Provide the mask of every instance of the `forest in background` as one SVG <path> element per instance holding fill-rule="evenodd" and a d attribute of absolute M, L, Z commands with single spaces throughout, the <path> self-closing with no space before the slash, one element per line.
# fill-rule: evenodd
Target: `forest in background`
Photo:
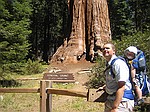
<path fill-rule="evenodd" d="M 59 47 L 59 46 L 63 44 L 65 38 L 68 38 L 71 32 L 69 27 L 71 22 L 69 18 L 71 14 L 68 9 L 68 0 L 8 0 L 0 0 L 0 75 L 4 76 L 9 73 L 25 74 L 29 74 L 33 72 L 40 72 L 38 69 L 40 65 L 38 66 L 39 62 L 48 63 L 49 60 L 53 55 Z M 108 0 L 108 6 L 110 19 L 112 39 L 118 42 L 118 44 L 120 51 L 124 48 L 129 45 L 135 45 L 142 49 L 145 52 L 148 64 L 149 66 L 150 52 L 149 54 L 150 49 L 149 45 L 150 41 L 150 32 L 149 34 L 150 26 L 150 0 Z M 36 67 L 34 71 L 32 70 L 34 65 Z"/>

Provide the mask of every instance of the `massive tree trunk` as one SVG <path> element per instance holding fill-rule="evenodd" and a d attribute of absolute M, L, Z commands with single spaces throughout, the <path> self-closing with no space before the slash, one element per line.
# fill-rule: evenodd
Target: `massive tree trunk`
<path fill-rule="evenodd" d="M 68 7 L 70 11 L 69 10 L 71 17 L 70 15 L 71 23 L 71 32 L 69 38 L 66 38 L 66 40 L 64 40 L 64 44 L 60 47 L 59 47 L 57 51 L 53 56 L 51 61 L 72 62 L 76 62 L 85 54 L 87 55 L 81 58 L 87 58 L 85 59 L 90 60 L 94 55 L 94 51 L 95 53 L 97 49 L 95 48 L 101 47 L 103 44 L 111 39 L 110 23 L 109 18 L 108 9 L 107 0 L 68 0 Z"/>

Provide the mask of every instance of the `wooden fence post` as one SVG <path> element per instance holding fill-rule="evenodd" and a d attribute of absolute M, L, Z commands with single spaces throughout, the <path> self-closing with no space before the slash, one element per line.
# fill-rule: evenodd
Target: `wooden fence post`
<path fill-rule="evenodd" d="M 52 94 L 47 94 L 46 105 L 46 112 L 52 112 Z M 48 88 L 52 88 L 52 81 L 46 81 L 46 87 Z"/>
<path fill-rule="evenodd" d="M 46 112 L 46 100 L 47 96 L 46 89 L 46 81 L 45 80 L 41 80 L 40 83 L 40 112 Z"/>

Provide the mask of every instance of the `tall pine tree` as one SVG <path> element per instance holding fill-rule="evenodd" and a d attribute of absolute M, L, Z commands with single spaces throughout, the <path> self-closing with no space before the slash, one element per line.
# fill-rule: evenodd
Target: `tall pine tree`
<path fill-rule="evenodd" d="M 1 0 L 0 7 L 0 30 L 0 58 L 1 70 L 5 70 L 9 69 L 12 71 L 18 71 L 20 66 L 25 62 L 25 59 L 28 54 L 29 44 L 27 38 L 28 36 L 31 32 L 31 30 L 29 30 L 30 19 L 29 18 L 31 14 L 31 9 L 29 0 Z"/>
<path fill-rule="evenodd" d="M 133 20 L 136 31 L 136 32 L 141 31 L 142 31 L 142 32 L 146 30 L 150 30 L 150 12 L 149 14 L 150 10 L 150 0 L 129 0 L 129 3 L 132 14 L 132 20 Z"/>

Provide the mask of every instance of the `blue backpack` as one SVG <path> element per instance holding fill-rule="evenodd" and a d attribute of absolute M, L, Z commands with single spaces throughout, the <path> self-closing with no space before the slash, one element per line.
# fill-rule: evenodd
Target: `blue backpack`
<path fill-rule="evenodd" d="M 150 81 L 146 73 L 146 63 L 145 56 L 143 52 L 144 51 L 139 50 L 138 51 L 137 55 L 135 59 L 133 59 L 132 64 L 133 66 L 136 70 L 136 74 L 138 74 L 137 77 L 140 83 L 140 87 L 142 91 L 142 95 L 144 96 L 150 94 Z"/>
<path fill-rule="evenodd" d="M 136 74 L 138 74 L 137 77 L 138 75 L 137 79 L 138 78 L 140 82 L 140 87 L 142 91 L 142 95 L 144 96 L 150 94 L 150 80 L 147 75 L 146 72 L 146 65 L 145 56 L 143 52 L 144 51 L 138 50 L 138 52 L 136 58 L 132 60 L 132 65 L 136 70 Z M 120 59 L 124 61 L 125 63 L 126 61 L 126 63 L 129 68 L 130 73 L 131 74 L 131 66 L 126 58 L 124 57 L 119 56 L 119 57 L 116 58 L 112 60 L 111 64 L 110 65 L 110 71 L 113 76 L 113 78 L 115 78 L 115 74 L 114 74 L 111 66 L 112 66 L 117 59 Z M 132 84 L 132 80 L 131 75 L 130 75 L 129 79 Z"/>

